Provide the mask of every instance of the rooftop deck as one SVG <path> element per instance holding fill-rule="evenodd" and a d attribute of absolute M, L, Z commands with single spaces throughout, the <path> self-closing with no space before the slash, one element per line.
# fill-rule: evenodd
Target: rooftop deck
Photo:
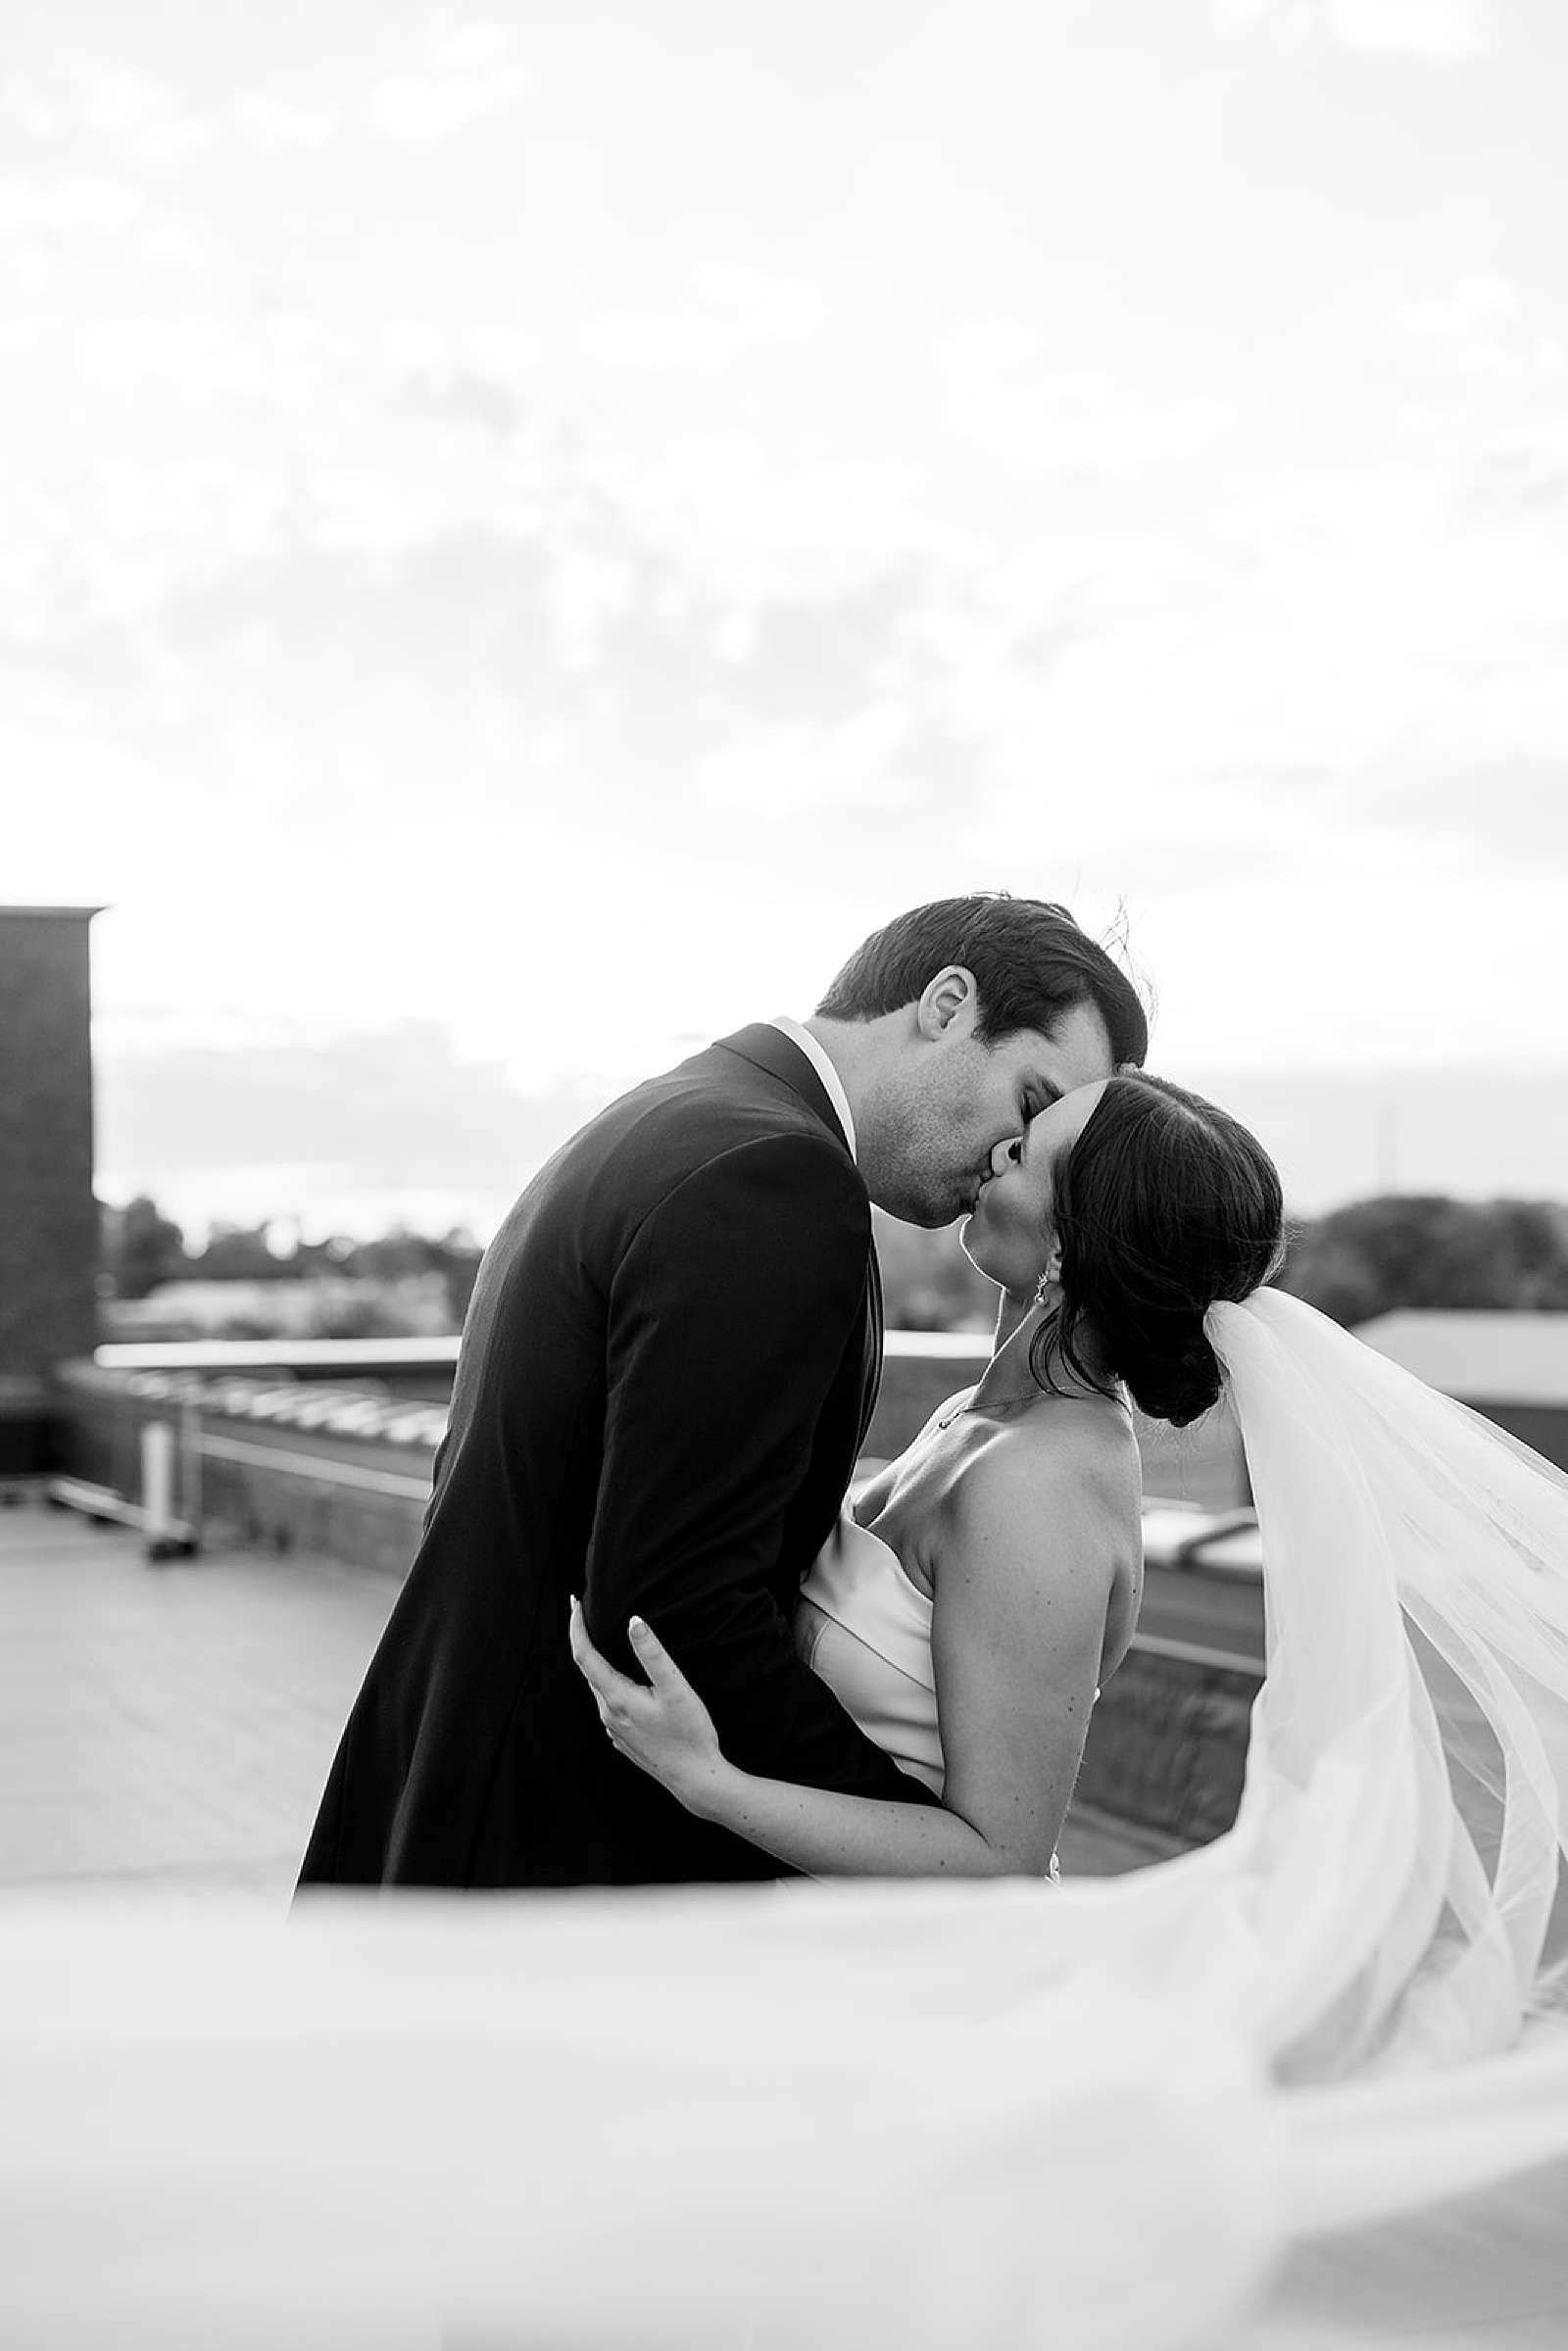
<path fill-rule="evenodd" d="M 337 1738 L 398 1587 L 391 1577 L 310 1553 L 236 1546 L 150 1564 L 135 1533 L 27 1501 L 0 1511 L 0 1886 L 163 1882 L 244 1888 L 278 1906 L 287 1901 Z M 1169 1848 L 1157 1835 L 1088 1814 L 1072 1822 L 1062 1847 L 1063 1867 L 1096 1875 L 1135 1866 Z"/>
<path fill-rule="evenodd" d="M 395 1588 L 370 1572 L 259 1550 L 150 1565 L 130 1529 L 97 1526 L 76 1514 L 24 1503 L 0 1513 L 0 1886 L 198 1883 L 248 1889 L 279 1904 L 287 1898 L 337 1734 Z"/>

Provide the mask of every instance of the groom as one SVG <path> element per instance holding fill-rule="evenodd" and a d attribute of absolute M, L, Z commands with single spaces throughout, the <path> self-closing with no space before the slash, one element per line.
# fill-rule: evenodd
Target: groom
<path fill-rule="evenodd" d="M 971 1208 L 998 1149 L 1053 1099 L 1145 1055 L 1148 1029 L 1132 984 L 1060 906 L 985 894 L 924 906 L 897 918 L 855 953 L 806 1026 L 786 1018 L 746 1028 L 614 1102 L 560 1150 L 522 1195 L 486 1254 L 469 1311 L 422 1540 L 343 1735 L 303 1866 L 301 1884 L 496 1887 L 746 1880 L 781 1875 L 778 1862 L 698 1818 L 612 1748 L 567 1646 L 569 1596 L 582 1593 L 592 1640 L 628 1671 L 627 1618 L 649 1616 L 709 1705 L 725 1751 L 745 1770 L 865 1795 L 933 1800 L 862 1734 L 794 1652 L 789 1620 L 802 1577 L 834 1525 L 875 1399 L 882 1331 L 869 1201 L 913 1224 L 941 1227 Z"/>

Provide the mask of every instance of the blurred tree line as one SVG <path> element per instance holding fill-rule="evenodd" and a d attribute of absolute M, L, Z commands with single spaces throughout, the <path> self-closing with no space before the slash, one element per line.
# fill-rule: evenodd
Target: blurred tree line
<path fill-rule="evenodd" d="M 459 1228 L 438 1239 L 398 1228 L 368 1242 L 338 1236 L 309 1244 L 270 1220 L 252 1226 L 215 1222 L 200 1249 L 187 1248 L 183 1229 L 147 1197 L 137 1197 L 123 1208 L 100 1207 L 101 1292 L 111 1298 L 143 1299 L 172 1281 L 299 1282 L 330 1277 L 364 1287 L 362 1298 L 344 1300 L 331 1315 L 331 1336 L 394 1335 L 399 1327 L 391 1295 L 396 1285 L 438 1275 L 446 1287 L 451 1331 L 461 1330 L 482 1252 L 472 1234 Z"/>
<path fill-rule="evenodd" d="M 1568 1205 L 1513 1200 L 1464 1202 L 1442 1197 L 1398 1195 L 1359 1201 L 1295 1227 L 1279 1284 L 1348 1327 L 1402 1307 L 1568 1309 Z M 436 1275 L 446 1284 L 452 1332 L 461 1329 L 482 1252 L 476 1240 L 461 1229 L 437 1239 L 399 1229 L 365 1243 L 340 1236 L 317 1244 L 279 1237 L 279 1227 L 215 1224 L 201 1249 L 187 1249 L 182 1229 L 145 1197 L 102 1213 L 104 1291 L 110 1298 L 143 1298 L 171 1280 L 306 1280 L 330 1274 L 363 1285 L 363 1298 L 334 1309 L 334 1335 L 359 1337 L 395 1328 L 394 1285 Z M 889 1329 L 991 1333 L 996 1294 L 963 1255 L 956 1227 L 925 1232 L 872 1210 Z"/>
<path fill-rule="evenodd" d="M 1439 1196 L 1396 1195 L 1351 1203 L 1316 1219 L 1295 1221 L 1278 1284 L 1348 1328 L 1400 1308 L 1568 1310 L 1568 1204 L 1504 1200 L 1475 1203 Z M 925 1233 L 874 1213 L 888 1327 L 912 1330 L 969 1329 L 989 1333 L 995 1318 L 995 1293 L 963 1257 L 956 1229 Z"/>
<path fill-rule="evenodd" d="M 1471 1203 L 1439 1196 L 1396 1195 L 1353 1203 L 1298 1228 L 1279 1283 L 1348 1327 L 1399 1308 L 1568 1310 L 1568 1205 L 1505 1200 Z"/>

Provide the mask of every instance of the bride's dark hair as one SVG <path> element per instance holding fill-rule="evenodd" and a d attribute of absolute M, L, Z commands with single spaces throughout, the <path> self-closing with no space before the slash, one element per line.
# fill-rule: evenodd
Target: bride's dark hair
<path fill-rule="evenodd" d="M 1061 1256 L 1062 1305 L 1035 1337 L 1030 1369 L 1048 1387 L 1053 1352 L 1081 1380 L 1098 1387 L 1107 1374 L 1122 1379 L 1144 1414 L 1181 1427 L 1210 1407 L 1220 1396 L 1221 1370 L 1203 1330 L 1203 1313 L 1217 1299 L 1242 1300 L 1268 1279 L 1283 1255 L 1283 1195 L 1277 1169 L 1255 1138 L 1227 1112 L 1168 1082 L 1140 1073 L 1113 1077 L 1054 1175 L 1055 1214 Z"/>

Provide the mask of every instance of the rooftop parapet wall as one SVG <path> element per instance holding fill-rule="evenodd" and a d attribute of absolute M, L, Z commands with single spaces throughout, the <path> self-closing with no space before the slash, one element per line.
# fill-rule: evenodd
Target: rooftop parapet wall
<path fill-rule="evenodd" d="M 246 1382 L 265 1388 L 295 1379 L 318 1399 L 339 1387 L 379 1392 L 397 1399 L 446 1403 L 460 1344 L 453 1340 L 414 1340 L 136 1343 L 107 1345 L 97 1348 L 96 1367 L 122 1376 L 151 1374 L 202 1379 L 239 1396 Z M 866 1459 L 886 1460 L 904 1450 L 945 1399 L 976 1383 L 990 1355 L 989 1342 L 976 1334 L 916 1333 L 888 1331 L 879 1397 L 863 1449 Z M 1224 1407 L 1181 1432 L 1135 1417 L 1148 1493 L 1216 1510 L 1227 1510 L 1250 1500 L 1238 1432 Z M 302 1397 L 293 1408 L 296 1415 L 317 1409 Z"/>
<path fill-rule="evenodd" d="M 434 1454 L 447 1424 L 445 1406 L 358 1388 L 244 1374 L 218 1376 L 175 1370 L 122 1371 L 79 1362 L 62 1368 L 56 1381 L 61 1406 L 56 1457 L 79 1507 L 135 1519 L 147 1503 L 144 1441 L 153 1426 L 171 1431 L 173 1478 L 170 1501 L 173 1520 L 205 1543 L 235 1540 L 308 1551 L 401 1578 L 413 1560 L 431 1489 Z"/>
<path fill-rule="evenodd" d="M 74 1498 L 91 1510 L 91 1494 L 142 1502 L 142 1434 L 155 1423 L 172 1433 L 174 1512 L 203 1536 L 203 1548 L 236 1542 L 314 1555 L 402 1578 L 416 1548 L 446 1407 L 377 1388 L 279 1377 L 275 1366 L 127 1369 L 79 1362 L 62 1370 L 64 1468 L 82 1485 Z M 1206 1841 L 1235 1817 L 1262 1651 L 1260 1615 L 1233 1577 L 1194 1575 L 1175 1557 L 1163 1569 L 1152 1555 L 1145 1618 L 1133 1652 L 1096 1706 L 1076 1800 L 1183 1844 Z M 961 1344 L 890 1343 L 891 1397 L 886 1379 L 877 1423 L 896 1450 L 923 1421 L 936 1401 L 968 1383 Z M 1146 1523 L 1152 1545 L 1170 1551 L 1169 1509 Z M 1192 1510 L 1195 1535 L 1207 1524 L 1205 1512 Z M 1215 1592 L 1226 1599 L 1222 1618 L 1211 1614 Z"/>

